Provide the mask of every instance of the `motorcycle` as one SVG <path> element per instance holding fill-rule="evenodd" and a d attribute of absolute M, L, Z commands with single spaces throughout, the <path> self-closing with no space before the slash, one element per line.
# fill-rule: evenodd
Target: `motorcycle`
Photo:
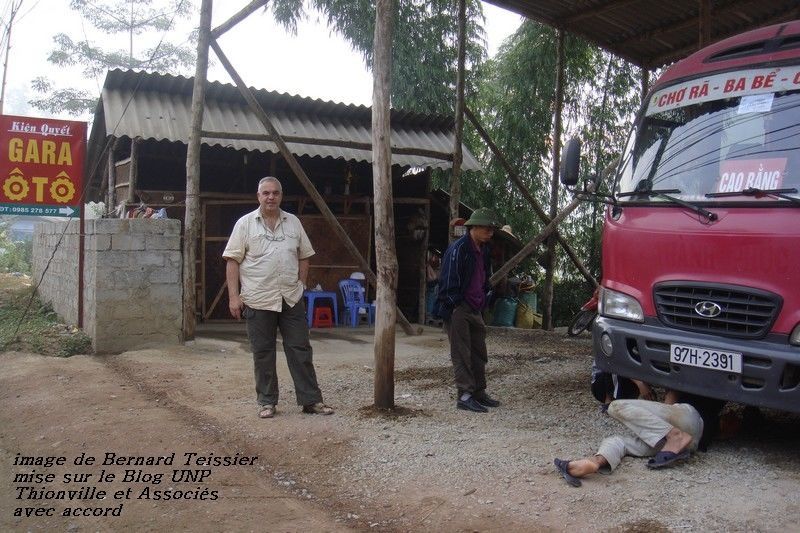
<path fill-rule="evenodd" d="M 568 336 L 576 336 L 586 330 L 589 330 L 597 315 L 598 310 L 599 288 L 596 288 L 592 296 L 573 317 L 570 322 L 567 330 Z"/>

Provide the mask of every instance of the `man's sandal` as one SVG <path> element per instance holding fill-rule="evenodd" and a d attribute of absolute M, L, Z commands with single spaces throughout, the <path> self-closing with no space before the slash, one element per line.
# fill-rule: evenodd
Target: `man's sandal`
<path fill-rule="evenodd" d="M 260 405 L 258 415 L 261 419 L 270 418 L 274 417 L 276 410 L 275 406 L 270 404 L 265 405 Z"/>
<path fill-rule="evenodd" d="M 579 487 L 583 484 L 580 479 L 570 474 L 568 470 L 569 460 L 564 460 L 557 458 L 554 459 L 554 464 L 557 470 L 569 485 L 575 487 Z"/>
<path fill-rule="evenodd" d="M 304 405 L 301 411 L 306 414 L 313 414 L 330 415 L 334 413 L 333 409 L 323 403 L 319 402 L 314 404 Z"/>

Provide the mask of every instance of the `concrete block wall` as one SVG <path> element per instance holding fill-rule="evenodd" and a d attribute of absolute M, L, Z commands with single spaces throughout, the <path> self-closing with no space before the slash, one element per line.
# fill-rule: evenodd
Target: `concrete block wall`
<path fill-rule="evenodd" d="M 98 219 L 85 221 L 84 314 L 84 331 L 91 337 L 95 351 L 101 353 L 116 353 L 149 345 L 180 343 L 182 318 L 182 258 L 180 240 L 180 221 L 165 219 Z M 39 289 L 41 299 L 51 303 L 54 309 L 66 322 L 77 323 L 77 286 L 78 242 L 77 221 L 72 221 Z M 34 242 L 34 274 L 39 276 L 64 228 L 63 222 L 38 224 Z"/>
<path fill-rule="evenodd" d="M 39 223 L 35 225 L 32 252 L 32 279 L 35 284 L 41 277 L 46 267 L 46 272 L 38 289 L 39 295 L 43 302 L 49 303 L 65 323 L 78 324 L 78 236 L 79 222 L 75 220 L 68 222 L 57 222 Z"/>

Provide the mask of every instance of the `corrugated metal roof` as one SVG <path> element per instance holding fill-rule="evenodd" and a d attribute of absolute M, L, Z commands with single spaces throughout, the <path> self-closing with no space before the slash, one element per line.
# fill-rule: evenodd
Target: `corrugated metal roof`
<path fill-rule="evenodd" d="M 191 124 L 191 99 L 193 79 L 180 76 L 131 71 L 114 70 L 107 73 L 91 137 L 97 140 L 103 139 L 108 135 L 134 137 L 188 143 Z M 330 102 L 270 91 L 252 89 L 280 135 L 371 144 L 371 108 Z M 264 127 L 247 105 L 234 85 L 212 82 L 207 85 L 203 125 L 203 131 L 264 135 Z M 453 118 L 392 110 L 391 119 L 393 148 L 412 148 L 451 153 L 454 141 Z M 327 157 L 372 162 L 372 150 L 298 143 L 286 143 L 296 156 Z M 242 150 L 278 153 L 276 145 L 271 141 L 203 138 L 203 143 Z M 392 164 L 401 166 L 451 168 L 452 162 L 427 156 L 392 154 Z M 481 170 L 480 164 L 464 146 L 463 170 Z"/>
<path fill-rule="evenodd" d="M 699 49 L 699 0 L 674 0 L 664 1 L 642 0 L 487 0 L 488 2 L 546 24 L 583 37 L 643 67 L 654 68 L 676 61 Z M 751 29 L 800 18 L 800 2 L 796 0 L 709 0 L 710 12 L 709 30 L 711 43 Z"/>

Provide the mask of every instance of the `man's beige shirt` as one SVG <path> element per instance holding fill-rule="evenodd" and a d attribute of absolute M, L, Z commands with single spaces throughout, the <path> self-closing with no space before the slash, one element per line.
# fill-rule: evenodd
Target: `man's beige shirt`
<path fill-rule="evenodd" d="M 222 256 L 239 262 L 240 268 L 240 290 L 243 303 L 253 309 L 275 311 L 281 311 L 284 298 L 289 306 L 294 306 L 302 297 L 304 288 L 298 277 L 299 260 L 306 259 L 315 254 L 308 237 L 297 217 L 282 210 L 275 230 L 270 231 L 262 219 L 259 209 L 240 217 L 236 224 Z"/>

